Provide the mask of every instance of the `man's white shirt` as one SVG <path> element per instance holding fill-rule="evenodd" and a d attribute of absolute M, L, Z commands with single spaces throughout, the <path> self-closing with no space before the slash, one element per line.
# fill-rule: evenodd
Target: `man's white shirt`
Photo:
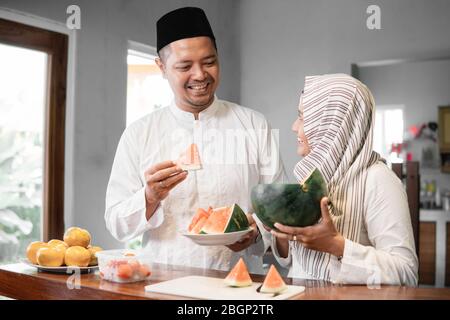
<path fill-rule="evenodd" d="M 116 153 L 106 194 L 106 204 L 105 219 L 107 228 L 116 239 L 124 241 L 143 235 L 143 249 L 156 262 L 168 264 L 225 270 L 229 270 L 242 255 L 252 273 L 263 273 L 262 264 L 262 255 L 270 244 L 270 236 L 262 227 L 263 241 L 259 241 L 246 250 L 236 253 L 223 246 L 200 246 L 183 236 L 181 232 L 186 230 L 197 208 L 230 206 L 236 202 L 245 212 L 253 212 L 250 198 L 251 188 L 258 183 L 284 183 L 286 179 L 279 153 L 277 131 L 272 130 L 263 115 L 250 109 L 215 98 L 214 102 L 195 119 L 193 114 L 180 109 L 173 103 L 167 107 L 157 110 L 130 125 L 121 136 Z M 203 168 L 197 171 L 190 171 L 185 181 L 176 186 L 163 201 L 151 218 L 147 221 L 145 211 L 145 171 L 157 163 L 167 160 L 175 160 L 192 143 L 196 143 L 199 149 Z"/>

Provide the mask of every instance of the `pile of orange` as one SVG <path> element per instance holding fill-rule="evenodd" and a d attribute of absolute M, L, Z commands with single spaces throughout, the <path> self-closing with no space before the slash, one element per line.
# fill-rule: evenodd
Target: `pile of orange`
<path fill-rule="evenodd" d="M 95 253 L 102 250 L 102 248 L 95 246 L 91 246 L 91 235 L 87 230 L 76 227 L 71 227 L 65 232 L 63 242 L 62 240 L 54 239 L 47 242 L 36 241 L 29 244 L 26 251 L 27 259 L 33 264 L 49 267 L 71 266 L 84 267 L 97 265 L 97 260 Z"/>

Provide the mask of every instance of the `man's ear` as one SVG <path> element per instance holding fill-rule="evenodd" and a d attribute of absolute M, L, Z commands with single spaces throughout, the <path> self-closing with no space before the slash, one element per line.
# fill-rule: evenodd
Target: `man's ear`
<path fill-rule="evenodd" d="M 163 78 L 166 79 L 167 79 L 165 70 L 165 66 L 161 59 L 158 57 L 156 57 L 155 60 L 155 62 L 159 68 L 162 73 Z"/>

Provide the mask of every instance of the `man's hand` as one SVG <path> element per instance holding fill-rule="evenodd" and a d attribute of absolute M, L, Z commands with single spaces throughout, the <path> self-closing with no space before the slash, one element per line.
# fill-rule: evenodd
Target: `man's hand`
<path fill-rule="evenodd" d="M 315 225 L 307 227 L 294 227 L 286 226 L 275 222 L 275 227 L 279 230 L 271 230 L 271 233 L 280 239 L 295 241 L 300 242 L 303 247 L 323 252 L 327 252 L 336 256 L 342 256 L 344 251 L 345 239 L 336 229 L 331 218 L 328 208 L 328 198 L 325 197 L 321 199 L 321 206 L 322 218 L 320 222 Z"/>
<path fill-rule="evenodd" d="M 251 214 L 246 214 L 250 227 L 253 228 L 253 231 L 246 235 L 244 238 L 237 242 L 231 245 L 226 246 L 233 251 L 237 252 L 241 251 L 247 248 L 255 242 L 256 237 L 257 237 L 259 232 L 256 223 Z"/>
<path fill-rule="evenodd" d="M 188 173 L 180 168 L 172 161 L 164 161 L 153 166 L 147 170 L 144 174 L 146 182 L 145 191 L 145 196 L 147 204 L 147 221 L 151 217 L 159 204 L 161 200 L 165 199 L 172 189 L 186 178 Z"/>

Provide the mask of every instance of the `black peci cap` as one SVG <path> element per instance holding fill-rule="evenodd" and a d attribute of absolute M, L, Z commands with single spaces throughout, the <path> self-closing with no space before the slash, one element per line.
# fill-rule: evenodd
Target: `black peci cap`
<path fill-rule="evenodd" d="M 170 12 L 161 17 L 157 22 L 157 50 L 158 52 L 164 47 L 172 42 L 182 39 L 203 36 L 211 37 L 215 46 L 215 37 L 205 13 L 202 9 L 194 7 L 183 7 Z"/>

